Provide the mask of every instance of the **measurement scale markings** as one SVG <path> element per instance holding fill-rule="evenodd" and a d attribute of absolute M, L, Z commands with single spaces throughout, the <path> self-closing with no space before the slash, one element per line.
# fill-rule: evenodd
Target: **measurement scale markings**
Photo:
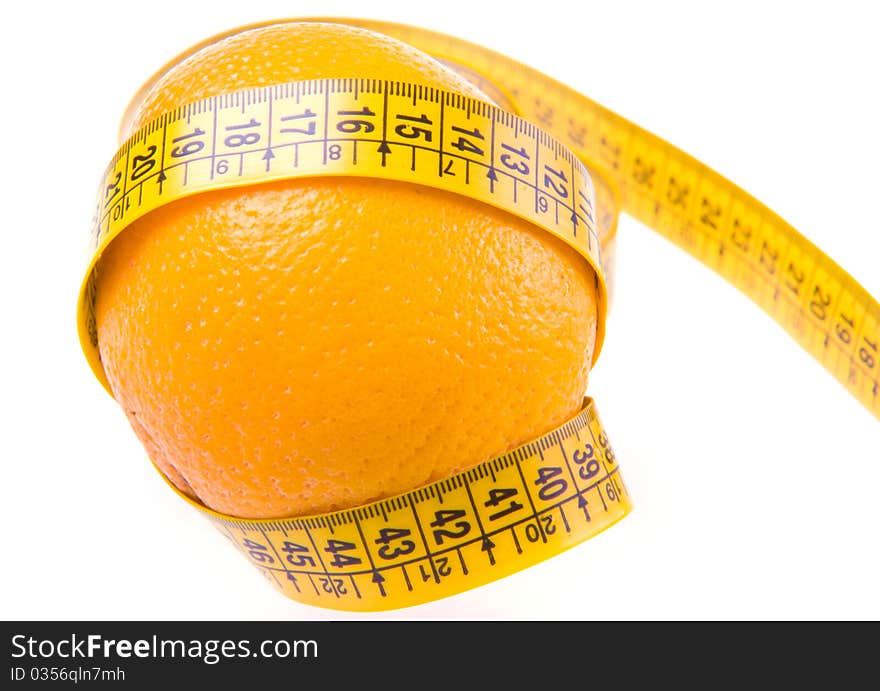
<path fill-rule="evenodd" d="M 736 266 L 748 268 L 753 275 L 760 277 L 767 287 L 777 290 L 776 302 L 782 301 L 790 308 L 796 308 L 798 316 L 806 318 L 805 328 L 811 328 L 814 336 L 818 333 L 829 336 L 829 342 L 834 342 L 854 367 L 871 381 L 878 381 L 875 374 L 832 334 L 835 319 L 820 320 L 809 307 L 809 286 L 825 286 L 814 279 L 820 269 L 842 288 L 836 296 L 838 304 L 842 295 L 850 295 L 856 305 L 864 303 L 866 298 L 854 296 L 846 283 L 855 283 L 834 261 L 816 249 L 784 221 L 778 222 L 772 211 L 768 212 L 761 204 L 739 189 L 731 190 L 728 210 L 738 202 L 745 210 L 757 208 L 759 215 L 755 227 L 766 227 L 772 229 L 755 237 L 756 248 L 761 242 L 785 243 L 785 247 L 776 250 L 776 259 L 773 266 L 778 270 L 770 275 L 762 262 L 749 251 L 742 250 L 736 243 L 729 243 L 733 249 Z M 784 278 L 788 263 L 794 264 L 793 253 L 805 264 L 811 263 L 809 276 L 798 282 L 798 287 L 807 286 L 803 294 L 794 298 L 792 290 L 786 286 Z M 700 179 L 718 177 L 718 174 L 698 162 L 692 162 L 667 145 L 661 149 L 663 155 L 695 173 L 697 184 Z M 713 235 L 706 229 L 706 224 L 692 221 L 697 214 L 696 209 L 681 212 L 704 239 L 714 241 Z M 635 196 L 647 199 L 657 199 L 665 210 L 669 205 L 663 201 L 658 188 L 655 197 L 641 186 L 629 185 Z M 739 289 L 767 312 L 780 312 L 779 304 L 772 311 L 761 302 L 764 298 Z M 741 282 L 735 276 L 717 271 L 737 288 Z M 706 251 L 700 249 L 694 258 L 707 265 Z M 823 356 L 815 352 L 817 348 L 804 346 L 819 362 L 824 362 Z M 732 184 L 723 180 L 713 180 L 714 186 L 724 189 Z M 729 224 L 717 230 L 724 237 L 729 236 Z M 792 320 L 777 318 L 777 322 L 785 328 Z M 667 236 L 672 229 L 656 228 L 662 234 Z M 833 376 L 843 379 L 832 370 L 826 367 Z M 804 334 L 798 341 L 807 340 L 809 334 Z M 858 339 L 854 338 L 850 343 L 854 347 Z"/>
<path fill-rule="evenodd" d="M 157 175 L 161 177 L 164 173 L 180 166 L 184 166 L 185 174 L 184 186 L 189 185 L 189 166 L 198 162 L 210 161 L 209 180 L 213 180 L 216 175 L 216 161 L 227 156 L 238 155 L 240 159 L 239 178 L 248 177 L 243 175 L 243 167 L 244 157 L 254 153 L 266 152 L 276 148 L 288 148 L 292 146 L 298 151 L 299 145 L 322 141 L 324 148 L 323 165 L 327 165 L 327 150 L 331 144 L 342 144 L 346 142 L 352 142 L 355 147 L 359 141 L 383 145 L 388 144 L 387 139 L 336 137 L 329 137 L 329 121 L 328 90 L 324 88 L 325 102 L 324 120 L 325 124 L 325 135 L 321 140 L 308 139 L 271 145 L 271 131 L 274 124 L 270 118 L 260 132 L 265 134 L 270 147 L 264 146 L 244 151 L 232 152 L 220 155 L 216 149 L 216 138 L 218 130 L 217 119 L 218 110 L 230 106 L 218 103 L 217 97 L 210 98 L 203 108 L 212 110 L 214 124 L 211 135 L 212 141 L 212 153 L 201 156 L 197 155 L 164 168 L 164 155 L 162 169 L 156 173 L 152 173 L 138 184 L 142 185 L 144 181 L 151 180 Z M 515 176 L 502 168 L 500 172 L 508 179 L 513 180 L 514 190 L 517 182 L 525 184 L 533 189 L 538 200 L 542 196 L 553 200 L 555 204 L 560 205 L 590 228 L 592 234 L 598 239 L 598 235 L 587 218 L 577 212 L 575 208 L 556 195 L 540 188 L 527 179 Z M 440 178 L 444 175 L 442 168 L 442 162 L 444 155 L 456 160 L 463 160 L 468 167 L 471 163 L 477 164 L 487 171 L 498 172 L 492 160 L 488 163 L 460 154 L 442 149 L 442 131 L 440 131 L 441 149 L 417 144 L 392 142 L 398 146 L 408 146 L 413 147 L 413 156 L 416 147 L 434 153 L 439 156 L 440 168 Z M 510 116 L 506 114 L 493 112 L 487 105 L 486 111 L 492 113 L 492 117 L 486 117 L 493 129 L 499 117 Z M 541 147 L 541 138 L 536 130 L 532 136 L 537 150 Z M 112 226 L 112 207 L 103 214 L 103 218 L 110 218 L 108 225 Z M 166 123 L 163 134 L 163 149 L 167 136 L 167 128 L 172 123 Z M 565 157 L 574 165 L 578 160 L 576 156 L 570 155 Z M 558 141 L 553 140 L 553 149 L 563 151 Z M 383 118 L 387 121 L 388 110 L 387 105 L 383 108 Z M 126 154 L 131 148 L 133 140 L 129 140 L 125 147 Z M 267 99 L 270 105 L 276 100 L 270 95 Z M 383 98 L 387 101 L 388 88 L 383 93 Z M 234 102 L 244 103 L 244 99 L 235 98 Z M 213 186 L 203 182 L 198 187 L 204 186 L 209 187 Z M 275 179 L 275 176 L 267 176 L 266 179 Z M 277 177 L 285 177 L 283 171 Z M 191 115 L 192 109 L 188 109 L 188 115 Z M 589 176 L 588 172 L 584 170 L 584 175 Z M 129 178 L 126 174 L 126 185 Z M 139 190 L 142 196 L 143 187 Z M 441 99 L 441 106 L 445 105 Z M 517 129 L 520 124 L 517 120 Z M 533 126 L 527 129 L 534 130 Z M 246 109 L 241 112 L 246 114 Z"/>
<path fill-rule="evenodd" d="M 380 591 L 382 597 L 386 597 L 386 592 L 382 580 L 376 580 L 376 577 L 381 577 L 379 568 L 377 568 L 370 552 L 368 543 L 364 534 L 361 523 L 357 516 L 356 512 L 352 512 L 354 519 L 354 523 L 357 529 L 364 551 L 366 554 L 370 567 L 369 571 L 359 572 L 357 573 L 371 573 L 375 574 L 374 579 Z M 353 572 L 348 572 L 352 577 L 352 583 L 354 583 Z"/>
<path fill-rule="evenodd" d="M 214 156 L 206 155 L 183 161 L 161 171 L 150 175 L 139 181 L 138 186 L 166 171 L 171 171 L 182 166 L 188 171 L 188 166 L 200 162 L 211 162 L 211 177 L 214 173 Z M 388 142 L 393 146 L 408 146 L 476 164 L 488 170 L 491 168 L 487 164 L 453 153 L 443 152 L 427 147 L 411 144 Z M 108 230 L 101 233 L 101 237 L 106 236 L 113 228 L 121 222 L 130 223 L 124 219 L 124 210 L 118 219 L 111 218 L 115 207 L 123 207 L 124 199 L 122 199 L 103 213 L 101 224 L 108 222 Z M 523 183 L 534 190 L 537 195 L 544 195 L 570 211 L 571 208 L 551 194 L 538 190 L 529 182 L 501 171 L 501 174 L 517 182 Z M 337 143 L 373 143 L 382 144 L 381 140 L 371 139 L 356 140 L 352 139 L 331 138 L 324 141 L 327 146 Z M 189 196 L 216 188 L 204 182 L 198 182 L 191 188 L 192 192 L 184 196 Z M 229 187 L 244 186 L 250 184 L 259 184 L 260 181 L 252 181 L 240 171 L 238 177 L 244 181 L 240 183 L 225 183 Z M 578 213 L 578 217 L 589 230 L 590 234 L 598 241 L 599 237 L 597 232 L 584 216 Z M 303 144 L 319 142 L 297 142 L 286 144 L 276 144 L 274 149 L 297 147 Z M 255 150 L 247 152 L 227 154 L 221 156 L 221 160 L 227 156 L 237 155 L 241 157 L 250 154 L 255 154 L 262 150 Z M 278 178 L 265 177 L 265 181 L 285 178 L 284 172 L 278 172 Z M 190 184 L 186 176 L 182 185 L 187 188 Z M 344 176 L 344 173 L 334 173 L 327 177 Z M 553 225 L 563 227 L 557 220 Z M 138 208 L 142 208 L 144 204 L 137 204 Z M 131 194 L 135 190 L 131 189 L 127 194 Z M 405 178 L 400 181 L 407 182 Z M 153 210 L 149 209 L 146 213 Z"/>
<path fill-rule="evenodd" d="M 314 551 L 321 565 L 324 574 L 330 583 L 333 593 L 338 599 L 340 596 L 332 576 L 326 566 L 312 534 L 311 529 L 306 525 L 304 529 L 308 537 Z M 316 575 L 315 572 L 305 572 L 311 575 Z"/>
<path fill-rule="evenodd" d="M 336 578 L 343 575 L 360 576 L 370 576 L 375 572 L 389 571 L 406 566 L 415 566 L 429 559 L 434 568 L 433 558 L 445 556 L 469 546 L 476 546 L 488 538 L 500 535 L 514 528 L 526 525 L 537 525 L 543 535 L 543 529 L 538 518 L 562 509 L 563 505 L 577 500 L 578 492 L 531 513 L 488 531 L 480 530 L 480 534 L 463 541 L 456 545 L 434 550 L 427 549 L 427 540 L 419 524 L 419 531 L 426 548 L 426 555 L 404 560 L 389 564 L 337 573 Z M 329 573 L 319 556 L 323 570 L 312 570 L 259 565 L 264 569 L 303 575 L 324 576 L 332 578 L 333 574 Z M 619 468 L 614 468 L 579 492 L 586 493 L 594 489 L 601 495 L 601 485 L 619 475 Z M 366 542 L 362 536 L 362 543 L 366 548 Z M 313 541 L 313 548 L 318 551 Z M 591 527 L 590 532 L 596 532 Z M 541 542 L 547 542 L 546 537 Z"/>
<path fill-rule="evenodd" d="M 433 555 L 428 543 L 415 506 L 413 502 L 407 502 L 410 507 L 424 547 L 429 562 L 432 570 L 435 582 L 440 584 L 440 577 L 433 559 Z M 425 558 L 421 558 L 417 560 L 419 563 L 423 562 Z"/>

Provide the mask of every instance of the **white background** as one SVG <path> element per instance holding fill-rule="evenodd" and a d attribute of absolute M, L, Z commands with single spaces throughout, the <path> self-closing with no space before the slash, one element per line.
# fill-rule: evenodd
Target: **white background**
<path fill-rule="evenodd" d="M 868 3 L 732 2 L 725 9 L 694 2 L 490 2 L 300 1 L 41 3 L 6 4 L 0 24 L 2 235 L 2 434 L 0 482 L 0 615 L 5 619 L 818 619 L 880 619 L 880 424 L 771 321 L 718 277 L 629 217 L 620 222 L 617 292 L 606 345 L 589 386 L 612 437 L 636 508 L 626 520 L 589 542 L 519 574 L 443 601 L 386 613 L 356 615 L 300 605 L 281 596 L 203 519 L 171 493 L 148 462 L 120 409 L 93 378 L 75 338 L 75 303 L 95 185 L 115 149 L 118 119 L 140 83 L 180 50 L 216 32 L 259 20 L 301 16 L 350 16 L 401 21 L 458 35 L 530 64 L 681 147 L 740 184 L 792 223 L 852 273 L 873 295 L 880 295 L 880 222 L 877 211 L 880 164 L 877 18 L 865 14 Z"/>

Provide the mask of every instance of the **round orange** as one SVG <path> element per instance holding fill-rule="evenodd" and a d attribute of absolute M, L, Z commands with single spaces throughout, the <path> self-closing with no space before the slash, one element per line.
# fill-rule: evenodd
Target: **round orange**
<path fill-rule="evenodd" d="M 597 313 L 594 275 L 585 260 L 555 237 L 516 217 L 471 200 L 417 185 L 358 178 L 303 178 L 206 193 L 172 203 L 135 222 L 112 243 L 98 262 L 96 313 L 99 349 L 110 387 L 153 462 L 176 486 L 218 512 L 252 518 L 294 516 L 354 506 L 420 486 L 509 450 L 573 416 L 583 400 L 595 342 Z M 414 81 L 480 96 L 475 88 L 425 54 L 386 36 L 337 24 L 298 22 L 247 30 L 207 46 L 176 65 L 151 87 L 139 108 L 134 127 L 182 103 L 232 90 L 299 79 L 354 76 Z"/>

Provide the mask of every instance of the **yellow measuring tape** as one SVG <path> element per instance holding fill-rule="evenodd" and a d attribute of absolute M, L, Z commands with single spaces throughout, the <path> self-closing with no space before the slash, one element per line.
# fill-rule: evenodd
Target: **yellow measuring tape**
<path fill-rule="evenodd" d="M 465 195 L 527 219 L 574 247 L 595 268 L 600 299 L 596 355 L 601 347 L 613 261 L 613 241 L 619 211 L 633 215 L 724 276 L 772 316 L 875 415 L 880 417 L 880 306 L 855 280 L 778 216 L 730 182 L 686 154 L 546 76 L 508 58 L 459 39 L 408 26 L 365 20 L 308 19 L 363 27 L 403 40 L 436 57 L 480 86 L 500 107 L 444 91 L 414 84 L 352 78 L 308 81 L 246 90 L 185 105 L 145 126 L 126 141 L 108 167 L 99 189 L 87 269 L 80 296 L 78 318 L 83 349 L 98 379 L 109 389 L 100 361 L 94 317 L 94 266 L 106 246 L 134 220 L 171 201 L 206 190 L 299 176 L 355 175 L 413 182 Z M 220 515 L 177 492 L 200 510 L 287 596 L 308 604 L 348 610 L 390 609 L 422 603 L 478 586 L 537 563 L 604 530 L 629 512 L 631 505 L 612 450 L 591 398 L 572 420 L 520 448 L 441 481 L 372 504 L 317 516 L 254 521 Z"/>

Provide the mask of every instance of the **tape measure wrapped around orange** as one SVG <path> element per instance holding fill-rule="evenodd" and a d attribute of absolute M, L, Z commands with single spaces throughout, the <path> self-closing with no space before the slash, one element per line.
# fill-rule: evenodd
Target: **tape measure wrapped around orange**
<path fill-rule="evenodd" d="M 464 198 L 420 186 L 360 178 L 306 178 L 204 193 L 166 206 L 137 221 L 109 246 L 95 268 L 97 344 L 110 387 L 153 461 L 178 488 L 221 513 L 251 518 L 296 516 L 360 505 L 417 487 L 503 453 L 570 419 L 582 405 L 596 342 L 598 300 L 594 273 L 581 256 L 551 235 L 510 214 Z M 133 130 L 189 101 L 256 86 L 330 77 L 406 80 L 486 100 L 474 86 L 415 48 L 371 31 L 334 24 L 302 22 L 251 29 L 206 46 L 173 67 L 143 95 Z M 430 146 L 433 132 L 416 114 L 392 123 L 403 133 Z M 231 147 L 256 137 L 248 117 L 220 134 Z M 287 129 L 316 127 L 306 110 L 291 113 Z M 346 123 L 366 129 L 378 126 L 355 108 Z M 217 177 L 236 161 L 224 159 L 214 165 Z M 178 141 L 178 153 L 201 139 Z M 480 131 L 473 146 L 488 147 Z"/>
<path fill-rule="evenodd" d="M 672 146 L 538 72 L 478 46 L 413 27 L 365 20 L 304 20 L 250 26 L 201 43 L 172 62 L 144 87 L 123 120 L 124 142 L 100 185 L 89 268 L 80 294 L 79 324 L 84 350 L 96 375 L 117 399 L 151 458 L 172 486 L 202 510 L 285 595 L 316 605 L 364 610 L 406 606 L 457 593 L 534 564 L 602 531 L 627 514 L 631 506 L 609 441 L 585 388 L 602 343 L 618 210 L 637 217 L 726 277 L 776 319 L 874 414 L 880 416 L 880 306 L 849 275 L 775 214 L 726 179 Z M 782 282 L 784 273 L 799 278 L 795 287 Z"/>

